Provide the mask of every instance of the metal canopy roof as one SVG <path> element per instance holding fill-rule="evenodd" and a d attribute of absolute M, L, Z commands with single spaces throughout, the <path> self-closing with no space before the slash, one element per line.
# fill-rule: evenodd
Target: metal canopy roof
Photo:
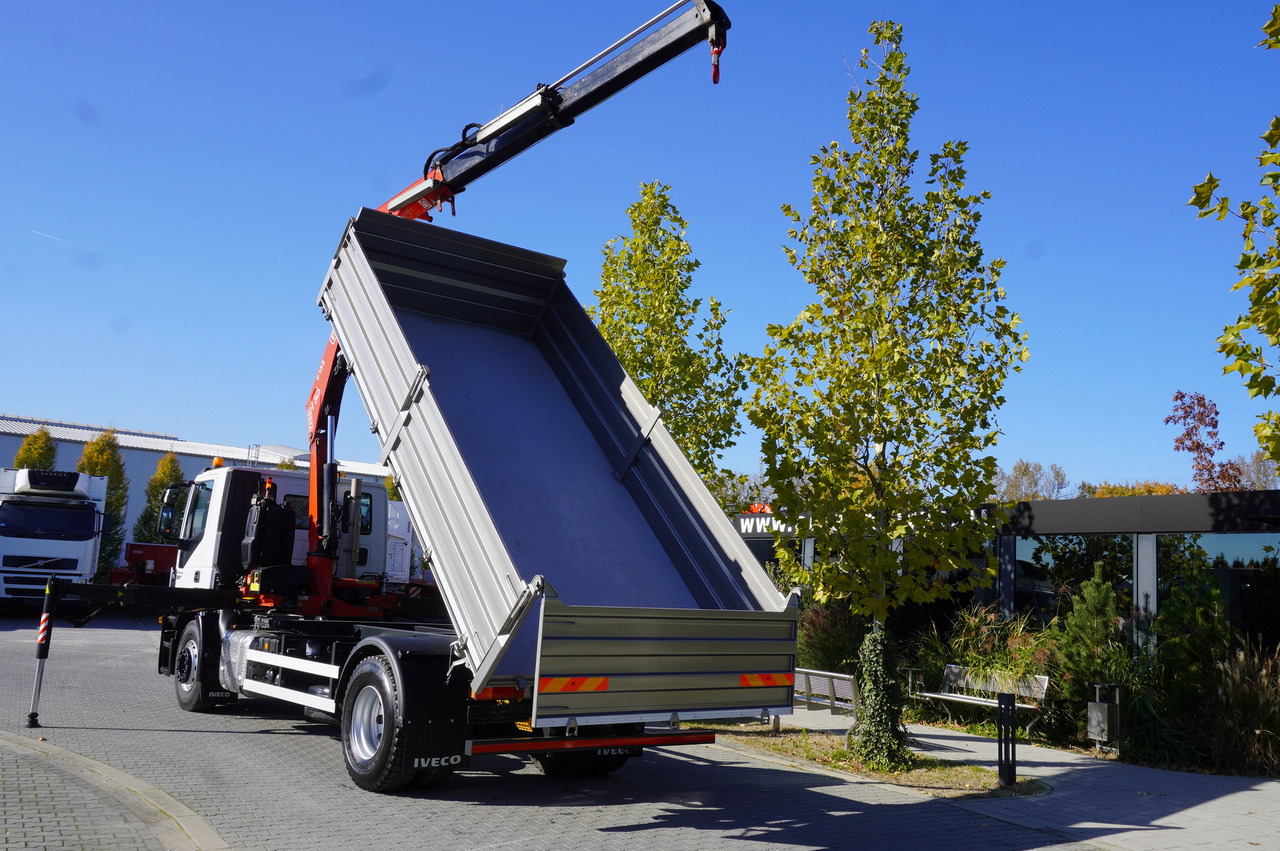
<path fill-rule="evenodd" d="M 1010 518 L 1001 533 L 1019 536 L 1058 534 L 1162 534 L 1280 532 L 1280 491 L 1244 491 L 1225 493 L 1202 493 L 1022 502 L 1010 509 Z"/>

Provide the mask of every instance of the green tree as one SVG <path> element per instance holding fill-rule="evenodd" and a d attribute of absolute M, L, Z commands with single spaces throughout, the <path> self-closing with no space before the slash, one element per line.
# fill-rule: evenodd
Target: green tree
<path fill-rule="evenodd" d="M 128 499 L 129 480 L 125 475 L 125 467 L 115 430 L 111 428 L 86 444 L 76 468 L 80 473 L 105 476 L 109 479 L 105 510 L 110 522 L 102 540 L 95 580 L 101 582 L 109 581 L 111 570 L 117 565 L 123 545 L 125 532 L 123 522 Z"/>
<path fill-rule="evenodd" d="M 37 430 L 24 439 L 13 461 L 13 467 L 17 469 L 26 468 L 30 469 L 51 470 L 55 469 L 56 446 L 50 433 L 44 426 L 40 426 Z"/>
<path fill-rule="evenodd" d="M 1012 503 L 1034 500 L 1051 500 L 1062 499 L 1068 490 L 1069 482 L 1063 469 L 1058 464 L 1050 464 L 1047 470 L 1038 462 L 1029 462 L 1020 458 L 1007 472 L 1000 468 L 995 478 L 996 500 L 1001 503 Z"/>
<path fill-rule="evenodd" d="M 1062 688 L 1079 702 L 1090 698 L 1087 682 L 1122 682 L 1129 652 L 1112 583 L 1103 577 L 1104 566 L 1099 564 L 1094 567 L 1093 577 L 1081 583 L 1079 596 L 1065 618 L 1060 648 L 1061 662 L 1064 674 Z"/>
<path fill-rule="evenodd" d="M 148 482 L 146 489 L 146 502 L 134 525 L 132 540 L 138 543 L 160 543 L 160 538 L 155 531 L 164 490 L 185 480 L 185 475 L 175 453 L 169 452 L 160 458 L 155 472 Z"/>
<path fill-rule="evenodd" d="M 1257 201 L 1243 199 L 1233 211 L 1229 197 L 1218 195 L 1219 180 L 1210 172 L 1205 181 L 1195 186 L 1189 205 L 1198 208 L 1198 217 L 1216 217 L 1219 221 L 1232 214 L 1243 222 L 1243 249 L 1236 267 L 1239 277 L 1232 289 L 1247 291 L 1248 309 L 1227 326 L 1218 341 L 1218 350 L 1226 357 L 1225 373 L 1238 373 L 1251 397 L 1271 398 L 1277 394 L 1277 379 L 1280 375 L 1274 354 L 1280 343 L 1280 249 L 1280 226 L 1277 222 L 1277 196 L 1280 191 L 1280 116 L 1273 116 L 1268 131 L 1260 137 L 1266 144 L 1258 159 L 1262 174 L 1260 180 L 1263 193 Z M 1280 413 L 1270 411 L 1261 415 L 1254 429 L 1260 445 L 1272 460 L 1280 463 Z M 1268 49 L 1280 49 L 1280 4 L 1276 4 L 1266 25 L 1262 28 L 1265 36 L 1260 45 Z"/>
<path fill-rule="evenodd" d="M 693 273 L 699 266 L 684 235 L 688 225 L 670 200 L 670 187 L 655 182 L 640 185 L 640 200 L 627 208 L 633 235 L 616 237 L 604 245 L 600 287 L 595 291 L 598 304 L 587 311 L 645 397 L 660 410 L 667 429 L 701 477 L 713 491 L 721 491 L 732 474 L 719 468 L 723 450 L 733 445 L 742 428 L 738 420 L 741 393 L 745 386 L 745 357 L 727 352 L 721 335 L 727 316 L 719 301 L 709 297 L 704 315 L 701 299 L 688 298 Z"/>
<path fill-rule="evenodd" d="M 1277 470 L 1277 463 L 1269 458 L 1262 449 L 1256 449 L 1250 456 L 1240 455 L 1232 460 L 1240 468 L 1242 484 L 1248 490 L 1272 490 L 1280 488 L 1280 475 Z"/>
<path fill-rule="evenodd" d="M 963 143 L 950 142 L 930 158 L 929 189 L 920 196 L 910 188 L 918 153 L 909 147 L 908 130 L 918 99 L 903 88 L 908 73 L 899 25 L 877 21 L 869 30 L 885 54 L 874 78 L 848 95 L 849 149 L 833 141 L 815 156 L 814 196 L 808 215 L 784 205 L 798 248 L 785 248 L 789 259 L 819 296 L 791 324 L 769 326 L 770 344 L 752 366 L 756 389 L 747 406 L 751 421 L 762 430 L 767 477 L 776 494 L 774 507 L 800 528 L 799 537 L 814 536 L 821 559 L 810 575 L 788 553 L 779 553 L 798 579 L 812 586 L 817 599 L 851 598 L 860 610 L 881 620 L 901 602 L 933 600 L 987 577 L 987 570 L 970 571 L 970 556 L 981 551 L 997 527 L 997 518 L 977 515 L 975 508 L 994 497 L 995 459 L 983 453 L 995 444 L 998 432 L 992 420 L 1006 375 L 1026 354 L 1018 318 L 1005 307 L 997 280 L 1002 261 L 985 264 L 975 232 L 983 195 L 964 194 Z M 859 67 L 872 67 L 864 49 Z"/>
<path fill-rule="evenodd" d="M 776 490 L 775 509 L 798 526 L 798 537 L 813 536 L 819 556 L 810 572 L 785 548 L 779 547 L 780 567 L 793 580 L 810 585 L 817 600 L 845 599 L 880 623 L 900 603 L 933 601 L 991 580 L 995 560 L 979 555 L 998 528 L 999 518 L 976 509 L 993 498 L 996 461 L 988 453 L 999 435 L 993 419 L 1008 372 L 1026 357 L 1025 341 L 997 283 L 1003 261 L 985 262 L 975 233 L 986 194 L 965 194 L 964 142 L 947 142 L 931 157 L 925 191 L 911 188 L 919 152 L 910 148 L 910 122 L 918 108 L 916 95 L 904 89 L 909 70 L 901 47 L 902 27 L 892 22 L 874 22 L 869 31 L 884 55 L 863 88 L 854 87 L 847 98 L 850 147 L 832 141 L 814 156 L 813 198 L 807 215 L 785 204 L 783 210 L 792 224 L 787 256 L 818 296 L 791 324 L 769 326 L 770 343 L 752 367 L 755 391 L 747 407 L 752 423 L 760 428 L 769 484 Z M 892 729 L 860 730 L 860 738 L 889 749 L 874 756 L 882 765 L 908 761 L 909 755 Z M 901 725 L 892 700 L 885 701 L 889 711 L 871 716 L 876 724 Z M 864 49 L 858 68 L 874 67 Z M 876 659 L 883 647 L 865 648 Z"/>

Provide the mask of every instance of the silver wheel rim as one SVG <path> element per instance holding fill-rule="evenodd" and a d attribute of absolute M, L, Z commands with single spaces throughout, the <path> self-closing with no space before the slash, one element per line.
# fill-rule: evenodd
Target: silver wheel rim
<path fill-rule="evenodd" d="M 185 691 L 191 690 L 194 685 L 199 650 L 198 643 L 193 639 L 189 639 L 183 646 L 181 650 L 178 665 L 179 671 L 178 684 Z"/>
<path fill-rule="evenodd" d="M 353 755 L 361 761 L 370 761 L 375 756 L 382 738 L 384 725 L 384 710 L 382 698 L 375 686 L 365 686 L 357 695 L 352 708 L 350 724 L 350 744 Z"/>

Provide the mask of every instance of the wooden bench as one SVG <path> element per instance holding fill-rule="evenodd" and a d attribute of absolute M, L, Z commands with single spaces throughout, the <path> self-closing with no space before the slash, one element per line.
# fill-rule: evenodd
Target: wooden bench
<path fill-rule="evenodd" d="M 1048 677 L 1043 675 L 1018 678 L 1010 674 L 998 672 L 986 676 L 978 675 L 969 667 L 947 664 L 944 669 L 942 686 L 939 692 L 923 692 L 914 690 L 917 683 L 914 674 L 915 668 L 909 671 L 909 695 L 916 698 L 939 701 L 947 711 L 949 722 L 952 718 L 949 702 L 992 707 L 999 706 L 996 697 L 999 693 L 1009 693 L 1032 702 L 1015 702 L 1016 709 L 1040 713 L 1038 702 L 1043 701 L 1048 687 Z M 1025 732 L 1028 737 L 1040 717 L 1038 713 L 1027 726 Z"/>

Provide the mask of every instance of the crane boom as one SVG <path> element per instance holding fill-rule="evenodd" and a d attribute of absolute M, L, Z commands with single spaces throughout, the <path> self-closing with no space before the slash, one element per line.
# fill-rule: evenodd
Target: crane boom
<path fill-rule="evenodd" d="M 472 124 L 465 127 L 461 141 L 432 153 L 424 164 L 423 177 L 377 209 L 405 218 L 430 220 L 430 211 L 451 200 L 475 180 L 575 120 L 579 116 L 704 39 L 712 46 L 713 82 L 718 82 L 718 61 L 731 23 L 721 7 L 711 0 L 682 0 L 552 85 L 540 85 L 529 96 L 484 125 Z M 682 7 L 692 4 L 690 9 L 638 41 L 637 37 Z"/>

